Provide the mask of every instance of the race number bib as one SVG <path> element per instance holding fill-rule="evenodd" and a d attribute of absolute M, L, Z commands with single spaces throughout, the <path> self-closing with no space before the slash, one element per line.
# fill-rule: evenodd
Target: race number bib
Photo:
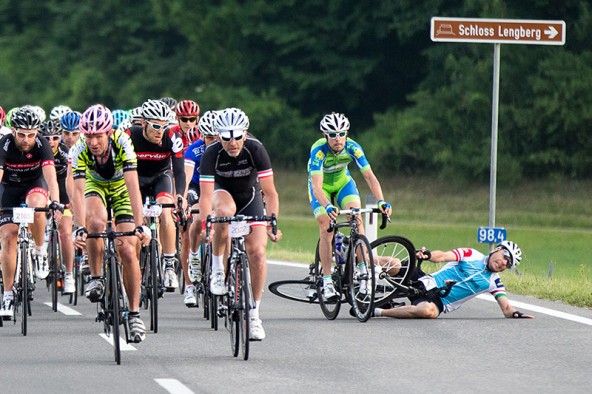
<path fill-rule="evenodd" d="M 21 207 L 19 208 L 13 208 L 13 221 L 14 223 L 23 224 L 29 224 L 34 223 L 34 208 Z"/>
<path fill-rule="evenodd" d="M 154 205 L 146 206 L 145 204 L 143 207 L 143 216 L 146 217 L 158 217 L 161 215 L 162 211 L 162 207 L 159 203 Z"/>
<path fill-rule="evenodd" d="M 250 226 L 248 222 L 244 221 L 239 221 L 241 222 L 230 222 L 229 227 L 229 233 L 230 237 L 235 238 L 236 238 L 248 235 L 250 232 Z"/>

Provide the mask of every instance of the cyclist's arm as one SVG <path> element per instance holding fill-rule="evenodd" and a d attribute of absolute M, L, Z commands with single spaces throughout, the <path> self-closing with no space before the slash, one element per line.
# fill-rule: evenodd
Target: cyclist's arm
<path fill-rule="evenodd" d="M 172 158 L 172 165 L 175 183 L 175 189 L 177 194 L 185 197 L 186 193 L 187 185 L 186 179 L 192 179 L 186 177 L 184 166 L 184 158 L 181 156 L 178 157 L 174 156 Z"/>
<path fill-rule="evenodd" d="M 496 300 L 502 312 L 506 318 L 512 318 L 516 317 L 527 318 L 535 318 L 533 316 L 519 312 L 517 315 L 514 315 L 517 311 L 510 303 L 508 298 L 504 295 L 499 295 Z"/>
<path fill-rule="evenodd" d="M 279 216 L 279 198 L 274 182 L 274 176 L 270 176 L 265 178 L 260 178 L 260 183 L 262 191 L 265 196 L 266 206 L 266 214 L 269 215 L 275 214 L 277 219 Z"/>
<path fill-rule="evenodd" d="M 205 182 L 200 180 L 200 198 L 199 202 L 200 218 L 202 223 L 206 223 L 207 217 L 211 213 L 212 209 L 212 198 L 214 190 L 214 182 Z"/>
<path fill-rule="evenodd" d="M 373 195 L 377 201 L 384 200 L 381 186 L 377 178 L 373 172 L 369 167 L 368 169 L 362 172 L 362 174 L 368 185 Z"/>
<path fill-rule="evenodd" d="M 84 192 L 86 181 L 85 177 L 73 179 L 72 167 L 68 165 L 68 178 L 73 185 L 73 186 L 70 198 L 71 202 L 71 207 L 73 215 L 74 222 L 81 227 L 86 227 L 86 208 L 84 198 Z"/>
<path fill-rule="evenodd" d="M 325 194 L 323 187 L 323 180 L 324 178 L 322 173 L 316 174 L 311 175 L 311 179 L 313 192 L 315 199 L 324 206 L 331 203 Z"/>
<path fill-rule="evenodd" d="M 193 177 L 193 173 L 195 170 L 195 162 L 186 158 L 185 159 L 185 179 L 192 179 Z M 185 194 L 183 194 L 183 198 L 187 199 L 187 192 L 189 189 L 187 186 L 185 189 Z"/>
<path fill-rule="evenodd" d="M 133 170 L 129 170 L 124 172 L 124 179 L 126 184 L 130 199 L 132 211 L 134 218 L 134 222 L 136 226 L 142 226 L 143 222 L 142 205 L 141 196 L 137 171 Z"/>
<path fill-rule="evenodd" d="M 42 169 L 43 176 L 48 186 L 51 201 L 60 201 L 59 193 L 59 189 L 57 181 L 57 177 L 54 165 L 44 165 Z"/>
<path fill-rule="evenodd" d="M 457 255 L 452 251 L 447 251 L 433 250 L 435 251 L 431 251 L 431 257 L 428 261 L 439 263 L 455 261 L 457 261 Z"/>

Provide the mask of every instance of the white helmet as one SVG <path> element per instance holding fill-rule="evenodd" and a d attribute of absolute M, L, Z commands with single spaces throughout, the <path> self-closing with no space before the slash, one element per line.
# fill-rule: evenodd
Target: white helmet
<path fill-rule="evenodd" d="M 26 105 L 21 108 L 26 108 L 36 113 L 40 121 L 40 122 L 44 122 L 46 119 L 46 114 L 42 107 L 34 105 Z"/>
<path fill-rule="evenodd" d="M 150 99 L 142 104 L 142 115 L 144 119 L 151 119 L 165 121 L 169 120 L 171 110 L 167 104 L 162 101 L 158 100 L 152 100 Z"/>
<path fill-rule="evenodd" d="M 69 112 L 72 112 L 71 108 L 67 106 L 63 105 L 59 105 L 55 107 L 50 111 L 50 120 L 59 123 L 62 116 Z"/>
<path fill-rule="evenodd" d="M 250 124 L 248 116 L 241 110 L 237 108 L 227 108 L 221 111 L 219 110 L 214 123 L 214 127 L 218 132 L 223 131 L 244 131 L 248 130 Z"/>
<path fill-rule="evenodd" d="M 496 246 L 496 250 L 503 250 L 508 252 L 507 254 L 505 253 L 506 256 L 511 258 L 508 265 L 508 268 L 512 268 L 520 264 L 522 257 L 522 252 L 518 245 L 511 241 L 505 240 Z"/>
<path fill-rule="evenodd" d="M 343 132 L 347 132 L 350 127 L 350 123 L 348 119 L 344 114 L 338 113 L 333 113 L 324 116 L 320 123 L 320 131 L 324 133 Z"/>
<path fill-rule="evenodd" d="M 204 136 L 215 137 L 218 133 L 214 126 L 215 118 L 216 120 L 217 115 L 216 111 L 206 111 L 200 118 L 198 124 L 198 128 L 200 133 Z"/>

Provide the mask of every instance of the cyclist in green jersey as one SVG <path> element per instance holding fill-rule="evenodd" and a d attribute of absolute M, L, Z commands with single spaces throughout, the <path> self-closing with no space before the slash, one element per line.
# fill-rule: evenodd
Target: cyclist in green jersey
<path fill-rule="evenodd" d="M 348 170 L 348 166 L 353 160 L 361 172 L 378 204 L 379 209 L 389 217 L 392 211 L 390 204 L 384 201 L 381 185 L 373 172 L 361 146 L 356 142 L 347 137 L 350 125 L 349 119 L 340 113 L 332 113 L 324 116 L 320 123 L 320 129 L 324 136 L 312 145 L 308 166 L 308 188 L 310 204 L 320 229 L 319 250 L 323 273 L 323 297 L 327 300 L 336 300 L 341 296 L 335 288 L 330 274 L 331 270 L 331 253 L 332 234 L 327 232 L 331 219 L 336 219 L 340 209 L 348 209 L 361 207 L 361 203 L 359 193 L 355 183 Z M 364 233 L 363 223 L 359 222 L 360 233 Z"/>

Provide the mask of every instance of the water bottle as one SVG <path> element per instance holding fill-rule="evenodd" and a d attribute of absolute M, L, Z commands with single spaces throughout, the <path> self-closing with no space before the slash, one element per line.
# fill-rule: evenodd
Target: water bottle
<path fill-rule="evenodd" d="M 334 242 L 335 240 L 335 251 L 336 257 L 338 264 L 345 264 L 345 256 L 343 244 L 344 235 L 341 232 L 337 231 L 335 235 Z"/>

